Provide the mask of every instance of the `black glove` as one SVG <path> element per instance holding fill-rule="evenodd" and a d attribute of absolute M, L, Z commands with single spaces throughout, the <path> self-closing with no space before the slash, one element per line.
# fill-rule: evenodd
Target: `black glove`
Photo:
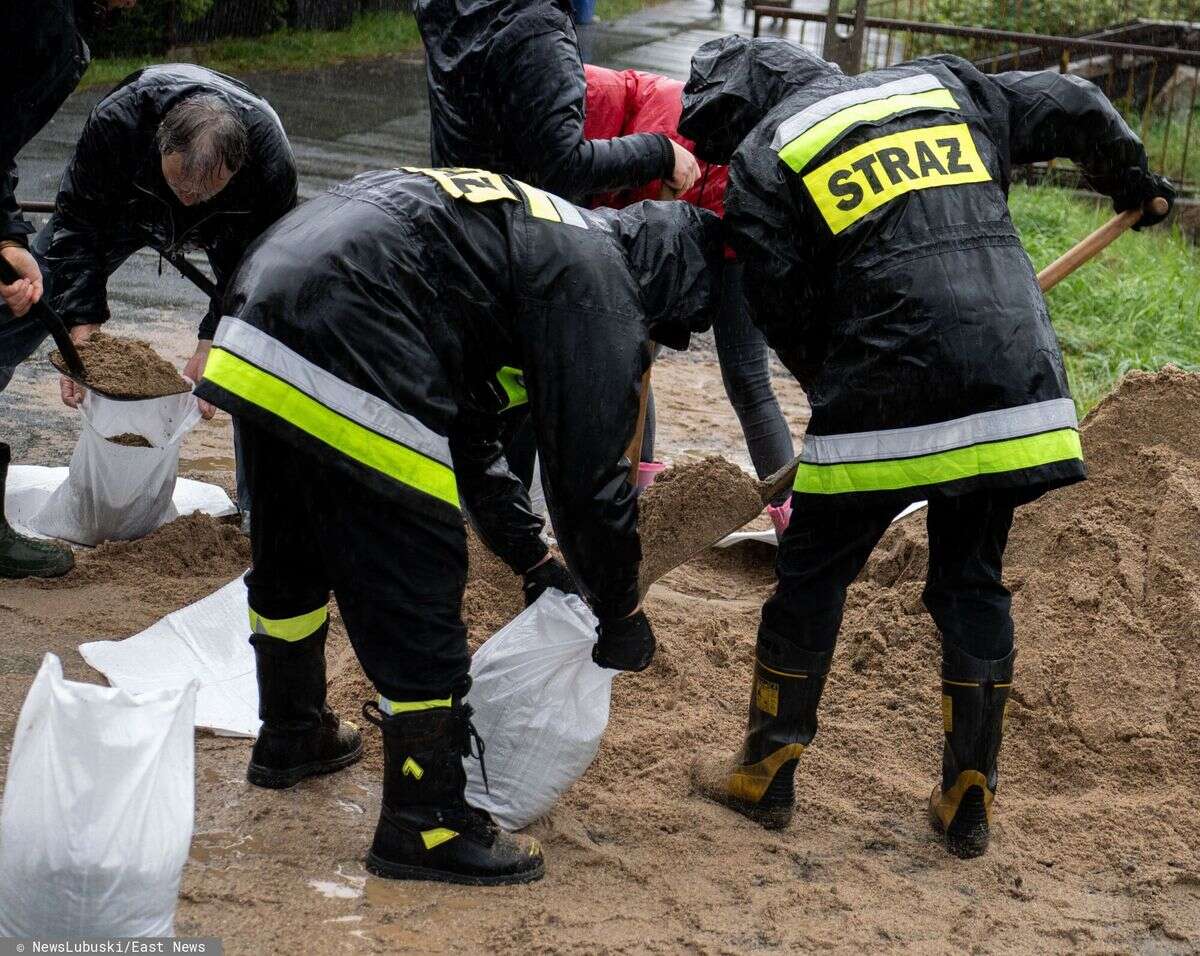
<path fill-rule="evenodd" d="M 598 639 L 592 650 L 592 659 L 598 666 L 625 671 L 641 671 L 647 668 L 652 661 L 656 648 L 655 638 L 649 622 L 644 613 L 638 610 L 632 616 L 620 619 L 600 621 Z"/>
<path fill-rule="evenodd" d="M 1137 230 L 1155 225 L 1164 220 L 1169 212 L 1176 196 L 1176 190 L 1167 178 L 1137 167 L 1129 167 L 1120 174 L 1117 188 L 1113 195 L 1113 208 L 1118 213 L 1132 209 L 1143 208 L 1152 200 L 1159 197 L 1166 198 L 1168 205 L 1167 214 L 1157 215 L 1146 209 L 1140 221 L 1133 228 Z"/>
<path fill-rule="evenodd" d="M 549 588 L 554 588 L 567 594 L 578 594 L 578 588 L 571 572 L 558 560 L 553 557 L 532 569 L 523 576 L 523 587 L 525 606 L 529 607 Z"/>

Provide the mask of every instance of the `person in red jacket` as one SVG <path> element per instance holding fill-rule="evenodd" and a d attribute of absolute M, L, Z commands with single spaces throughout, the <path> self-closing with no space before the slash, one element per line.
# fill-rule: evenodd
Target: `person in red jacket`
<path fill-rule="evenodd" d="M 742 290 L 742 272 L 727 249 L 720 309 L 713 327 L 725 390 L 740 422 L 754 467 L 762 479 L 789 463 L 795 457 L 791 435 L 771 385 L 767 341 L 750 320 Z M 690 152 L 693 143 L 678 133 L 683 83 L 660 75 L 633 70 L 617 71 L 585 64 L 586 92 L 584 137 L 602 139 L 642 132 L 662 132 Z M 728 167 L 698 161 L 701 172 L 694 185 L 676 198 L 723 215 Z M 593 205 L 620 208 L 641 200 L 665 198 L 661 180 L 642 187 L 596 196 Z M 790 490 L 785 490 L 768 510 L 777 530 L 781 535 L 790 514 Z M 653 428 L 648 414 L 647 429 Z"/>

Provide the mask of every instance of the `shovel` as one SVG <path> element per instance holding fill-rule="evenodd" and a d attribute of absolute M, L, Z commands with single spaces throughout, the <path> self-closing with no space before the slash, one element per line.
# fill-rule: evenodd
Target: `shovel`
<path fill-rule="evenodd" d="M 1098 254 L 1130 228 L 1137 224 L 1144 215 L 1143 209 L 1131 209 L 1116 215 L 1038 273 L 1038 283 L 1044 294 Z M 1163 217 L 1169 210 L 1167 199 L 1156 197 L 1148 203 L 1146 210 Z"/>
<path fill-rule="evenodd" d="M 81 359 L 60 316 L 59 316 L 43 298 L 31 307 L 32 314 L 48 329 L 63 358 L 68 373 L 78 381 L 85 377 L 85 370 Z M 19 281 L 21 277 L 14 267 L 4 258 L 0 256 L 0 282 L 7 285 Z"/>

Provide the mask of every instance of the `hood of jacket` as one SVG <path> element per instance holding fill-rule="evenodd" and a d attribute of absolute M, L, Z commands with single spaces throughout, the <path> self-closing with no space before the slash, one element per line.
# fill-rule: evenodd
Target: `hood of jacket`
<path fill-rule="evenodd" d="M 602 209 L 595 212 L 606 220 L 621 244 L 639 287 L 639 293 L 651 340 L 677 350 L 686 349 L 691 335 L 710 329 L 718 305 L 724 249 L 720 219 L 714 213 L 683 202 L 642 201 L 620 210 Z"/>
<path fill-rule="evenodd" d="M 792 43 L 781 39 L 728 36 L 702 44 L 692 59 L 689 78 L 683 92 L 683 109 L 679 125 L 679 132 L 696 143 L 696 155 L 709 162 L 727 164 L 741 142 L 780 100 L 791 92 L 827 75 L 842 73 L 839 67 Z"/>

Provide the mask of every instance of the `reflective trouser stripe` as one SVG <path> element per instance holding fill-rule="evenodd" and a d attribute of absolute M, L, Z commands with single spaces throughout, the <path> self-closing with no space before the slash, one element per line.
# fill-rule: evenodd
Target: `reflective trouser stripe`
<path fill-rule="evenodd" d="M 292 642 L 303 640 L 318 631 L 328 620 L 328 606 L 323 606 L 310 612 L 285 619 L 268 619 L 251 608 L 248 613 L 252 633 Z"/>
<path fill-rule="evenodd" d="M 848 107 L 818 123 L 785 145 L 778 155 L 795 172 L 799 173 L 821 152 L 848 130 L 859 124 L 879 122 L 905 113 L 923 109 L 959 110 L 959 105 L 950 92 L 944 88 L 919 93 L 901 94 Z"/>
<path fill-rule="evenodd" d="M 507 411 L 519 405 L 528 404 L 528 395 L 524 383 L 523 371 L 510 366 L 504 366 L 496 373 L 496 378 L 506 396 L 507 402 L 503 410 Z"/>
<path fill-rule="evenodd" d="M 818 464 L 803 462 L 799 466 L 794 486 L 796 492 L 808 494 L 837 494 L 889 490 L 935 485 L 981 475 L 1023 470 L 1083 457 L 1078 431 L 1071 427 L 1045 433 L 970 446 L 940 453 L 895 460 Z"/>
<path fill-rule="evenodd" d="M 242 399 L 263 408 L 350 458 L 395 480 L 428 494 L 457 508 L 459 500 L 454 472 L 450 467 L 404 445 L 383 436 L 320 403 L 291 384 L 255 366 L 223 348 L 214 346 L 207 362 L 204 379 Z"/>
<path fill-rule="evenodd" d="M 449 697 L 442 699 L 433 699 L 422 701 L 393 701 L 381 695 L 378 699 L 378 705 L 381 711 L 388 715 L 444 708 L 449 708 L 453 699 Z"/>

